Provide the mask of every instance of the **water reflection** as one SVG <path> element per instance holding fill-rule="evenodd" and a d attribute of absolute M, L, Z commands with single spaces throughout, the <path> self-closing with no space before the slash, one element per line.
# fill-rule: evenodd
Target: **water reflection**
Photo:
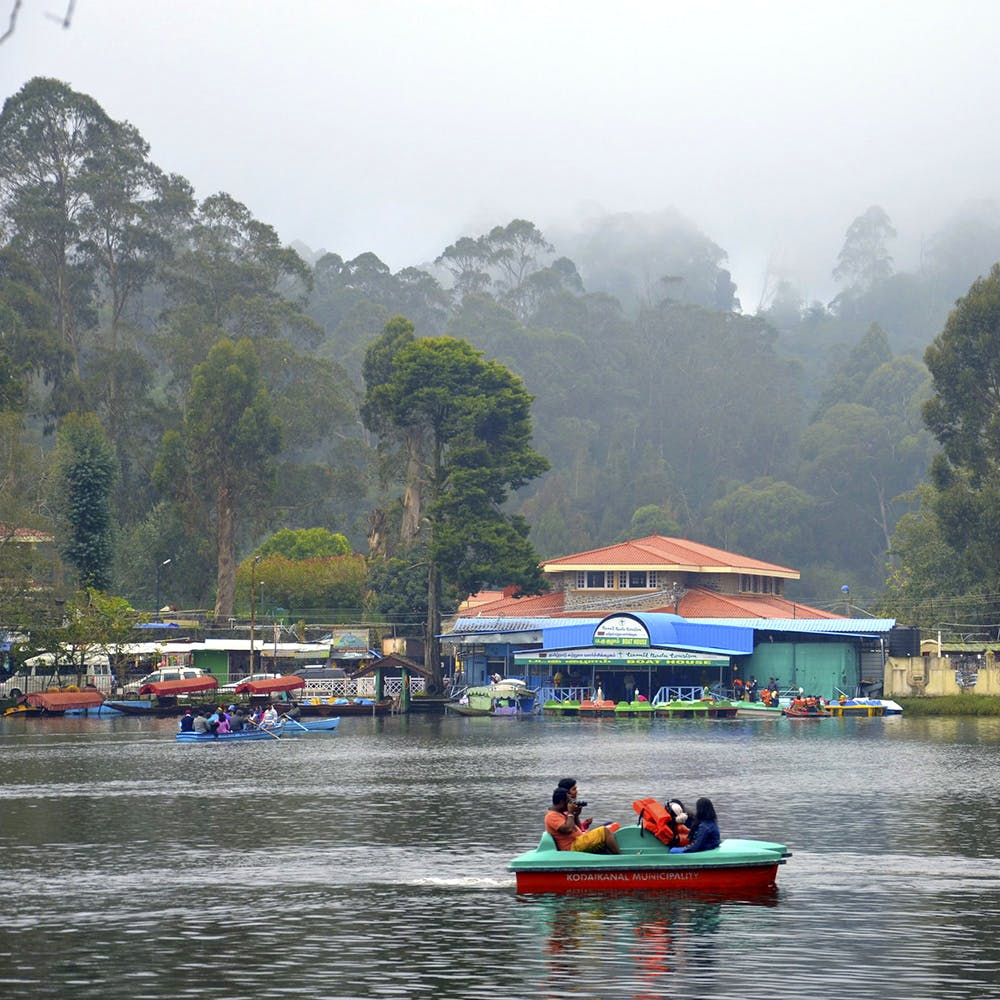
<path fill-rule="evenodd" d="M 616 967 L 616 980 L 637 1000 L 662 996 L 675 989 L 674 977 L 697 970 L 698 977 L 709 975 L 718 958 L 715 936 L 746 914 L 748 908 L 775 908 L 778 904 L 778 893 L 774 891 L 748 899 L 662 895 L 644 898 L 633 895 L 571 896 L 517 896 L 530 918 L 532 929 L 542 943 L 549 987 L 580 985 L 593 965 L 595 955 L 599 955 L 605 972 L 612 961 Z"/>

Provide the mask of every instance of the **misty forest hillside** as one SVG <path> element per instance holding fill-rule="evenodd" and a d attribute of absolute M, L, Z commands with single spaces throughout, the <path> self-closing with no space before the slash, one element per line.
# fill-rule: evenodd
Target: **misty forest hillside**
<path fill-rule="evenodd" d="M 408 318 L 417 337 L 458 337 L 518 375 L 532 396 L 533 446 L 552 466 L 509 500 L 510 510 L 525 517 L 537 555 L 546 558 L 653 533 L 683 536 L 802 570 L 789 596 L 821 606 L 842 606 L 845 583 L 857 605 L 874 606 L 892 572 L 890 550 L 899 519 L 918 510 L 918 495 L 939 445 L 922 420 L 922 406 L 933 392 L 923 353 L 941 332 L 957 299 L 1000 258 L 1000 209 L 993 203 L 957 207 L 952 221 L 928 241 L 918 271 L 895 270 L 893 219 L 879 206 L 859 205 L 856 219 L 843 219 L 844 245 L 829 266 L 841 290 L 831 302 L 805 301 L 791 283 L 771 275 L 764 299 L 752 314 L 727 270 L 727 250 L 675 209 L 605 216 L 572 231 L 546 234 L 529 219 L 499 219 L 487 231 L 458 233 L 437 257 L 392 272 L 379 257 L 380 233 L 371 233 L 370 251 L 351 258 L 280 243 L 272 226 L 233 196 L 221 193 L 198 199 L 188 181 L 152 161 L 138 128 L 108 119 L 96 101 L 52 80 L 33 80 L 6 101 L 0 120 L 0 316 L 0 418 L 5 474 L 0 490 L 0 521 L 63 532 L 65 449 L 90 450 L 112 484 L 113 522 L 106 588 L 148 607 L 153 599 L 153 569 L 169 558 L 171 599 L 188 607 L 210 606 L 215 579 L 214 523 L 222 514 L 204 487 L 217 471 L 214 447 L 227 418 L 223 401 L 249 388 L 261 402 L 245 434 L 235 549 L 241 559 L 281 528 L 322 528 L 346 536 L 356 553 L 398 529 L 401 476 L 361 419 L 366 353 L 396 315 Z M 204 365 L 211 356 L 219 374 L 208 386 Z M 266 490 L 255 465 L 269 470 Z"/>

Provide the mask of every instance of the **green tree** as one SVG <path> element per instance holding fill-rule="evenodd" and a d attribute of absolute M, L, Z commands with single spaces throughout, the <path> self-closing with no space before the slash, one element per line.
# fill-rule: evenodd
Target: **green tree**
<path fill-rule="evenodd" d="M 225 338 L 210 350 L 207 360 L 194 369 L 182 433 L 172 432 L 165 436 L 156 473 L 161 486 L 195 503 L 203 492 L 213 499 L 217 570 L 215 613 L 217 620 L 232 617 L 234 605 L 236 530 L 239 513 L 266 501 L 274 491 L 274 458 L 281 441 L 281 426 L 273 414 L 272 399 L 262 376 L 253 343 L 245 338 L 235 343 Z"/>
<path fill-rule="evenodd" d="M 833 276 L 844 284 L 852 294 L 864 293 L 891 276 L 893 259 L 887 248 L 887 241 L 896 237 L 896 232 L 887 213 L 879 206 L 871 206 L 848 227 Z"/>
<path fill-rule="evenodd" d="M 820 503 L 816 498 L 788 483 L 764 477 L 736 486 L 710 505 L 703 523 L 710 543 L 731 551 L 765 553 L 767 560 L 790 566 L 798 567 L 812 560 L 816 551 L 814 542 L 815 522 Z"/>
<path fill-rule="evenodd" d="M 124 598 L 102 592 L 90 586 L 75 593 L 66 603 L 60 616 L 34 622 L 27 630 L 27 639 L 19 649 L 19 655 L 26 658 L 39 653 L 51 653 L 57 666 L 64 665 L 74 672 L 78 684 L 86 672 L 86 661 L 89 654 L 117 655 L 121 646 L 134 638 L 133 629 L 141 617 Z"/>
<path fill-rule="evenodd" d="M 289 558 L 273 552 L 253 566 L 253 581 L 259 588 L 256 597 L 258 613 L 262 621 L 266 614 L 265 606 L 273 609 L 280 607 L 295 613 L 320 612 L 335 615 L 340 620 L 356 618 L 363 606 L 366 586 L 366 564 L 363 556 L 352 554 L 305 558 Z M 252 559 L 241 563 L 236 576 L 236 594 L 242 607 L 248 610 Z"/>
<path fill-rule="evenodd" d="M 680 523 L 668 505 L 647 504 L 636 509 L 632 516 L 626 539 L 637 539 L 654 535 L 661 535 L 667 537 L 674 537 L 679 535 L 681 531 Z"/>
<path fill-rule="evenodd" d="M 440 613 L 443 578 L 454 584 L 462 594 L 471 594 L 494 582 L 519 585 L 525 593 L 538 593 L 544 586 L 536 555 L 528 541 L 528 526 L 522 517 L 505 513 L 502 508 L 509 495 L 546 471 L 549 463 L 531 448 L 530 397 L 517 377 L 497 362 L 487 361 L 466 342 L 444 337 L 405 342 L 393 357 L 387 380 L 369 385 L 364 412 L 371 428 L 385 427 L 404 433 L 410 429 L 420 430 L 428 502 L 419 533 L 427 548 L 428 610 L 426 628 L 427 663 L 440 684 Z"/>
<path fill-rule="evenodd" d="M 344 535 L 331 532 L 324 528 L 317 527 L 306 529 L 281 529 L 259 547 L 255 554 L 263 557 L 278 555 L 290 560 L 316 559 L 351 554 L 350 544 Z"/>
<path fill-rule="evenodd" d="M 81 583 L 85 588 L 108 589 L 113 556 L 111 497 L 116 470 L 114 455 L 98 418 L 93 414 L 70 414 L 62 421 L 58 434 L 55 460 L 56 474 L 57 506 L 65 527 L 61 548 L 63 556 L 76 568 Z"/>
<path fill-rule="evenodd" d="M 86 184 L 95 152 L 105 147 L 112 122 L 97 102 L 58 81 L 39 77 L 31 80 L 4 103 L 0 116 L 0 212 L 15 248 L 41 275 L 59 335 L 69 351 L 77 378 L 80 373 L 80 325 L 90 322 L 94 285 L 93 264 L 81 250 L 83 215 L 88 206 Z"/>
<path fill-rule="evenodd" d="M 938 496 L 932 484 L 924 483 L 917 488 L 914 496 L 907 499 L 912 509 L 901 517 L 894 531 L 889 552 L 888 573 L 884 591 L 878 603 L 878 613 L 914 625 L 930 628 L 951 617 L 946 611 L 955 595 L 968 595 L 976 592 L 978 576 L 970 570 L 962 556 L 948 542 L 937 514 Z"/>

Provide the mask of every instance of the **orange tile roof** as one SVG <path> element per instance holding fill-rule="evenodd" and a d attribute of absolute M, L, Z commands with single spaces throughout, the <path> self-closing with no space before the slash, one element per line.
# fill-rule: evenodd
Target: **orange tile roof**
<path fill-rule="evenodd" d="M 773 595 L 737 595 L 721 594 L 705 588 L 694 587 L 687 590 L 680 599 L 677 611 L 681 616 L 691 618 L 736 618 L 819 619 L 838 618 L 842 616 Z M 560 590 L 548 594 L 516 599 L 511 597 L 476 606 L 473 613 L 488 617 L 506 618 L 573 617 L 599 617 L 622 608 L 613 601 L 604 609 L 590 605 L 584 610 L 567 610 L 565 604 L 565 592 Z M 646 612 L 674 612 L 673 601 L 658 607 L 643 607 Z"/>
<path fill-rule="evenodd" d="M 487 617 L 536 617 L 557 616 L 565 613 L 565 594 L 560 590 L 546 594 L 516 598 L 509 596 L 490 602 L 478 603 L 470 610 L 464 611 L 460 606 L 459 613 L 468 616 L 472 614 Z"/>
<path fill-rule="evenodd" d="M 675 569 L 685 571 L 720 572 L 745 572 L 798 579 L 799 571 L 687 540 L 654 535 L 547 561 L 542 564 L 543 570 L 548 573 L 588 568 L 635 569 Z"/>
<path fill-rule="evenodd" d="M 774 595 L 739 595 L 721 594 L 704 588 L 692 587 L 684 594 L 679 602 L 678 613 L 687 618 L 732 618 L 823 619 L 838 618 L 842 616 Z M 672 605 L 658 610 L 673 611 Z"/>

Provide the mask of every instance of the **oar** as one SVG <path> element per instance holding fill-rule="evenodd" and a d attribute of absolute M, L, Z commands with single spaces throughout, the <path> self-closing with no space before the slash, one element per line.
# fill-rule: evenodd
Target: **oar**
<path fill-rule="evenodd" d="M 265 732 L 273 738 L 280 741 L 281 737 L 278 734 L 267 727 L 251 721 L 247 720 L 257 730 Z"/>
<path fill-rule="evenodd" d="M 302 730 L 307 732 L 310 730 L 302 724 L 296 719 L 292 718 L 287 714 L 282 717 L 285 723 L 292 722 Z"/>

